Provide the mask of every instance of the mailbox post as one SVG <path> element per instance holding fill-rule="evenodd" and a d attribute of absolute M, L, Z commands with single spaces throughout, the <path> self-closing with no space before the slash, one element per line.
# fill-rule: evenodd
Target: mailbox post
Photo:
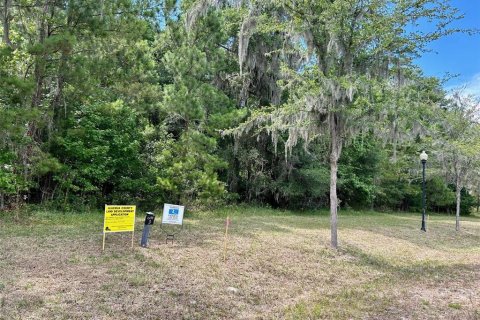
<path fill-rule="evenodd" d="M 154 224 L 155 216 L 153 212 L 147 212 L 146 215 L 144 227 L 142 235 L 141 244 L 142 247 L 147 247 L 148 242 L 148 238 L 151 227 Z"/>

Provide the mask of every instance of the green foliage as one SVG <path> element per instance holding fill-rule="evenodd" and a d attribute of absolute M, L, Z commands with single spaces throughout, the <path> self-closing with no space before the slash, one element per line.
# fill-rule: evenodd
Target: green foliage
<path fill-rule="evenodd" d="M 376 195 L 375 177 L 379 175 L 380 171 L 379 165 L 381 159 L 381 155 L 378 144 L 370 135 L 365 137 L 359 137 L 346 147 L 340 160 L 339 179 L 339 187 L 340 199 L 342 199 L 342 205 L 358 207 L 367 207 L 372 205 Z"/>
<path fill-rule="evenodd" d="M 477 203 L 477 201 L 474 196 L 473 196 L 468 192 L 466 188 L 462 188 L 460 194 L 461 198 L 460 205 L 460 215 L 464 216 L 469 215 L 472 213 L 474 207 Z M 453 201 L 447 209 L 449 213 L 454 213 L 456 209 L 455 204 Z M 449 187 L 454 193 L 456 189 L 454 185 L 449 185 Z"/>
<path fill-rule="evenodd" d="M 90 105 L 81 107 L 70 121 L 69 128 L 63 136 L 58 136 L 53 143 L 54 154 L 58 159 L 62 159 L 63 165 L 62 169 L 54 175 L 54 180 L 58 182 L 61 190 L 67 194 L 69 191 L 82 196 L 95 196 L 99 199 L 123 201 L 136 196 L 138 184 L 134 181 L 142 177 L 142 165 L 140 156 L 141 136 L 138 130 L 138 123 L 135 112 L 121 101 L 116 102 Z"/>
<path fill-rule="evenodd" d="M 426 181 L 426 193 L 427 205 L 431 211 L 436 211 L 440 210 L 445 211 L 447 206 L 449 207 L 455 204 L 455 194 L 451 188 L 446 184 L 444 179 L 438 176 L 434 176 Z"/>
<path fill-rule="evenodd" d="M 224 71 L 228 66 L 228 58 L 217 43 L 225 41 L 226 36 L 221 29 L 218 16 L 212 15 L 205 18 L 192 33 L 188 34 L 177 25 L 169 26 L 158 42 L 159 63 L 162 67 L 166 83 L 163 85 L 162 96 L 158 112 L 161 126 L 151 129 L 152 133 L 148 134 L 149 165 L 156 182 L 157 194 L 163 194 L 158 200 L 193 203 L 196 199 L 205 202 L 213 202 L 222 198 L 225 193 L 225 185 L 218 177 L 218 171 L 227 168 L 227 163 L 219 157 L 217 150 L 220 130 L 230 127 L 237 121 L 238 113 L 233 102 L 228 96 L 212 83 L 217 73 Z M 176 38 L 169 38 L 173 34 Z"/>
<path fill-rule="evenodd" d="M 5 150 L 0 150 L 0 192 L 7 194 L 14 194 L 16 191 L 16 182 L 17 176 L 14 171 L 14 167 L 12 165 L 15 157 L 12 153 Z"/>
<path fill-rule="evenodd" d="M 166 202 L 213 204 L 223 201 L 256 202 L 276 207 L 315 208 L 328 206 L 330 189 L 331 134 L 326 121 L 332 117 L 340 124 L 336 133 L 344 152 L 339 152 L 338 193 L 343 207 L 367 207 L 408 210 L 420 208 L 421 192 L 417 156 L 421 148 L 432 150 L 427 189 L 429 211 L 452 211 L 452 189 L 446 185 L 453 182 L 455 166 L 472 175 L 460 185 L 471 188 L 478 174 L 478 127 L 469 120 L 474 116 L 446 99 L 437 79 L 424 77 L 411 62 L 411 57 L 421 52 L 427 42 L 450 32 L 446 26 L 457 14 L 447 5 L 435 0 L 426 5 L 413 0 L 364 2 L 353 0 L 329 1 L 243 1 L 239 2 L 132 0 L 106 1 L 28 1 L 7 2 L 9 35 L 2 38 L 0 46 L 0 194 L 5 208 L 18 206 L 24 201 L 65 208 L 99 207 L 105 203 L 134 203 L 151 208 Z M 419 17 L 446 22 L 433 32 L 424 36 L 409 26 Z M 471 205 L 471 198 L 466 189 L 462 189 L 462 215 Z M 242 135 L 226 136 L 247 118 Z"/>
<path fill-rule="evenodd" d="M 241 199 L 251 202 L 256 202 L 271 205 L 275 207 L 304 208 L 317 208 L 325 205 L 327 193 L 329 189 L 329 172 L 325 162 L 299 147 L 295 148 L 291 156 L 287 158 L 274 152 L 273 148 L 268 142 L 268 137 L 264 136 L 260 139 L 250 140 L 243 140 L 236 153 L 231 169 L 235 175 L 230 178 L 230 189 L 239 194 Z M 316 144 L 315 149 L 322 150 L 323 146 Z"/>
<path fill-rule="evenodd" d="M 158 205 L 165 201 L 184 202 L 192 203 L 196 199 L 208 202 L 221 198 L 225 191 L 223 183 L 219 181 L 216 171 L 221 168 L 225 167 L 225 163 L 209 152 L 214 152 L 216 146 L 215 139 L 209 138 L 195 132 L 183 135 L 178 139 L 174 139 L 172 135 L 161 129 L 157 131 L 146 132 L 146 136 L 149 141 L 147 145 L 146 164 L 155 181 L 155 187 L 151 194 L 159 197 L 152 202 Z"/>

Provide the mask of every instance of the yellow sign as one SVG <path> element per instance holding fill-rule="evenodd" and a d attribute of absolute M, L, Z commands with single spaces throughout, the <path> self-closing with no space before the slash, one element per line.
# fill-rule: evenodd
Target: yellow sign
<path fill-rule="evenodd" d="M 113 232 L 133 232 L 135 224 L 135 216 L 136 206 L 128 205 L 129 206 L 119 205 L 105 205 L 104 228 L 104 233 Z"/>
<path fill-rule="evenodd" d="M 135 218 L 136 206 L 132 205 L 105 205 L 104 223 L 103 232 L 103 241 L 102 250 L 106 249 L 105 248 L 105 237 L 106 233 L 115 232 L 132 232 L 132 240 L 131 245 L 133 249 L 134 237 Z"/>

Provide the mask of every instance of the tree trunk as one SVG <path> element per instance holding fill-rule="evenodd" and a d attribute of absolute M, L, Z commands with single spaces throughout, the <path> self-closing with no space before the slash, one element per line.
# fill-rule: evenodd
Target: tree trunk
<path fill-rule="evenodd" d="M 67 67 L 67 57 L 65 53 L 61 54 L 60 62 L 58 68 L 57 78 L 55 91 L 54 96 L 52 103 L 53 115 L 53 122 L 56 123 L 60 118 L 60 108 L 62 96 L 65 80 L 65 70 Z M 64 105 L 64 117 L 67 118 L 67 111 Z"/>
<path fill-rule="evenodd" d="M 239 178 L 240 165 L 236 152 L 235 152 L 233 156 L 232 167 L 233 174 L 230 177 L 229 191 L 234 193 L 238 193 L 239 191 Z M 238 142 L 233 142 L 236 143 Z"/>
<path fill-rule="evenodd" d="M 43 57 L 36 57 L 35 67 L 34 71 L 35 85 L 34 93 L 32 99 L 32 108 L 36 108 L 39 107 L 42 101 L 42 97 L 44 80 L 44 76 L 45 68 L 44 64 Z"/>
<path fill-rule="evenodd" d="M 338 207 L 337 188 L 337 180 L 338 164 L 338 160 L 340 156 L 342 144 L 340 127 L 338 121 L 339 121 L 339 117 L 336 113 L 332 112 L 329 115 L 329 128 L 331 141 L 330 148 L 330 207 L 331 229 L 331 245 L 334 249 L 338 248 L 337 225 L 337 211 Z"/>
<path fill-rule="evenodd" d="M 20 213 L 20 192 L 17 186 L 16 195 L 16 206 L 14 210 L 15 214 L 14 215 L 14 219 L 15 221 L 19 221 Z"/>
<path fill-rule="evenodd" d="M 11 41 L 10 40 L 10 33 L 9 35 L 10 29 L 10 19 L 9 12 L 10 0 L 3 0 L 2 24 L 3 28 L 3 41 L 7 46 L 11 47 L 12 45 Z"/>
<path fill-rule="evenodd" d="M 2 192 L 0 192 L 0 210 L 4 210 L 5 208 L 5 202 L 4 193 Z"/>
<path fill-rule="evenodd" d="M 456 231 L 460 231 L 460 212 L 461 194 L 461 187 L 460 183 L 459 178 L 457 178 L 456 185 Z"/>
<path fill-rule="evenodd" d="M 477 213 L 479 212 L 480 206 L 480 183 L 478 188 L 477 195 Z"/>
<path fill-rule="evenodd" d="M 397 122 L 396 118 L 397 116 L 395 113 L 395 119 L 393 123 L 393 149 L 392 162 L 395 163 L 397 162 L 397 126 Z"/>
<path fill-rule="evenodd" d="M 338 203 L 336 186 L 337 184 L 337 173 L 338 165 L 336 160 L 331 156 L 330 163 L 330 201 L 331 235 L 331 245 L 334 249 L 338 247 L 337 231 L 337 209 Z"/>
<path fill-rule="evenodd" d="M 477 213 L 480 212 L 479 210 L 480 208 L 480 192 L 477 196 L 477 211 L 476 209 Z"/>
<path fill-rule="evenodd" d="M 46 65 L 45 58 L 46 57 L 42 54 L 35 56 L 35 67 L 34 72 L 35 86 L 34 93 L 32 99 L 32 107 L 35 108 L 40 106 L 42 99 L 42 97 Z M 45 16 L 49 10 L 49 1 L 46 1 L 43 9 L 43 13 L 39 17 L 37 22 L 38 42 L 41 45 L 43 45 L 47 36 L 47 27 L 46 20 Z"/>

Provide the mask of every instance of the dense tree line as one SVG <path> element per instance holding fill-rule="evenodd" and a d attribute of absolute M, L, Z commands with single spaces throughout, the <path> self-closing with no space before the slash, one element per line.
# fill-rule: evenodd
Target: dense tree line
<path fill-rule="evenodd" d="M 404 210 L 418 210 L 421 205 L 421 167 L 417 154 L 426 149 L 431 156 L 428 162 L 428 211 L 469 213 L 480 191 L 479 166 L 479 107 L 477 99 L 443 92 L 439 79 L 425 77 L 412 61 L 424 51 L 428 42 L 455 31 L 447 26 L 460 15 L 444 1 L 384 0 L 298 1 L 127 0 L 2 0 L 0 34 L 0 207 L 9 211 L 30 202 L 70 210 L 101 207 L 105 203 L 137 203 L 146 208 L 158 206 L 165 201 L 207 205 L 235 202 L 264 203 L 275 207 L 312 208 L 329 206 L 335 215 L 338 207 Z M 435 27 L 432 32 L 410 31 L 417 22 L 430 19 Z"/>

